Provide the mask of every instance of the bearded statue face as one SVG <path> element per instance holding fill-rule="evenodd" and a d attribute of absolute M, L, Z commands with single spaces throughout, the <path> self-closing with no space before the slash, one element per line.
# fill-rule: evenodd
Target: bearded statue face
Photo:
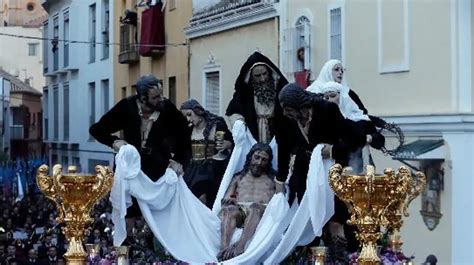
<path fill-rule="evenodd" d="M 254 92 L 258 102 L 262 104 L 269 104 L 274 102 L 276 97 L 276 90 L 273 78 L 272 77 L 270 69 L 264 65 L 258 65 L 251 69 L 251 74 L 250 83 L 254 90 Z"/>
<path fill-rule="evenodd" d="M 268 167 L 268 163 L 270 163 L 270 156 L 267 152 L 260 150 L 256 150 L 253 154 L 251 158 L 250 165 L 250 171 L 254 177 L 258 177 L 262 175 L 266 170 Z"/>

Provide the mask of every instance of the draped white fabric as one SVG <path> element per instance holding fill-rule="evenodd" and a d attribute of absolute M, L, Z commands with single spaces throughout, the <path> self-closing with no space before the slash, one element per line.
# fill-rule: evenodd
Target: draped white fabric
<path fill-rule="evenodd" d="M 333 81 L 329 81 L 331 82 L 327 82 L 317 89 L 317 93 L 335 92 L 339 92 L 339 108 L 344 117 L 351 120 L 356 122 L 361 120 L 370 121 L 370 119 L 367 114 L 366 116 L 363 112 L 351 98 L 349 95 L 349 88 L 338 83 Z"/>
<path fill-rule="evenodd" d="M 146 222 L 155 236 L 162 244 L 176 259 L 191 263 L 200 263 L 217 262 L 216 257 L 219 251 L 220 239 L 220 221 L 217 215 L 220 210 L 220 203 L 215 204 L 212 211 L 200 202 L 187 187 L 183 179 L 179 177 L 170 168 L 157 182 L 152 182 L 140 169 L 140 158 L 136 149 L 131 145 L 124 145 L 116 156 L 116 172 L 110 198 L 113 207 L 112 220 L 115 224 L 114 245 L 119 246 L 126 238 L 125 219 L 126 210 L 131 204 L 131 195 L 136 198 Z M 308 188 L 299 207 L 295 203 L 290 209 L 286 197 L 281 193 L 274 195 L 268 205 L 253 237 L 249 242 L 244 253 L 223 263 L 226 264 L 256 264 L 264 261 L 268 264 L 279 263 L 288 255 L 295 246 L 307 244 L 316 236 L 321 234 L 321 229 L 334 212 L 333 205 L 333 195 L 327 183 L 328 162 L 324 162 L 321 158 L 321 144 L 313 151 L 307 183 Z M 236 144 L 218 194 L 217 202 L 222 198 L 230 182 L 233 175 L 243 167 L 246 155 L 255 141 L 242 122 L 232 128 Z"/>
<path fill-rule="evenodd" d="M 216 257 L 219 251 L 220 241 L 220 221 L 216 213 L 212 212 L 196 198 L 188 188 L 182 178 L 178 177 L 170 168 L 157 182 L 152 182 L 140 169 L 140 158 L 136 149 L 131 145 L 125 145 L 120 150 L 116 158 L 117 164 L 114 182 L 111 193 L 111 197 L 113 207 L 112 220 L 115 224 L 114 245 L 120 245 L 126 237 L 125 220 L 126 208 L 131 205 L 131 196 L 136 197 L 145 220 L 155 236 L 176 259 L 192 263 L 198 263 L 217 262 Z M 262 260 L 263 256 L 269 252 L 271 247 L 277 244 L 287 225 L 282 222 L 285 218 L 289 209 L 287 201 L 283 194 L 279 194 L 272 197 L 252 239 L 248 244 L 247 249 L 244 253 L 223 263 L 226 264 L 254 264 Z"/>
<path fill-rule="evenodd" d="M 312 153 L 307 179 L 307 188 L 299 206 L 293 204 L 292 208 L 297 208 L 296 213 L 293 215 L 289 226 L 279 243 L 272 253 L 264 262 L 264 264 L 276 264 L 281 262 L 296 246 L 300 246 L 308 244 L 317 236 L 321 235 L 323 226 L 327 223 L 334 213 L 334 194 L 329 186 L 328 177 L 329 167 L 335 162 L 332 160 L 323 160 L 321 154 L 323 146 L 321 143 L 315 147 Z"/>

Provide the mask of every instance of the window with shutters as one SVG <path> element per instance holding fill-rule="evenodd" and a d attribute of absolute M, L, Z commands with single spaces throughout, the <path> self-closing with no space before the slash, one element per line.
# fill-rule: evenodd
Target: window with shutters
<path fill-rule="evenodd" d="M 90 126 L 95 123 L 96 106 L 95 95 L 96 97 L 95 84 L 94 82 L 90 82 L 92 83 L 89 83 L 89 126 Z M 89 140 L 91 140 L 93 139 L 91 135 Z"/>
<path fill-rule="evenodd" d="M 341 7 L 336 8 L 330 9 L 330 53 L 331 59 L 337 59 L 342 60 L 342 15 L 341 11 L 342 11 Z"/>
<path fill-rule="evenodd" d="M 295 26 L 296 40 L 295 38 L 296 44 L 296 50 L 294 56 L 294 60 L 296 60 L 296 71 L 301 71 L 310 69 L 311 61 L 310 63 L 311 58 L 310 54 L 311 50 L 311 27 L 309 19 L 305 16 L 301 16 L 297 21 Z"/>
<path fill-rule="evenodd" d="M 70 83 L 66 82 L 63 85 L 63 129 L 64 127 L 63 133 L 63 137 L 64 141 L 68 141 L 69 139 L 69 116 L 70 112 L 69 105 L 70 104 L 69 97 L 69 84 Z"/>
<path fill-rule="evenodd" d="M 89 6 L 89 61 L 90 63 L 95 62 L 96 44 L 96 5 L 95 3 Z"/>
<path fill-rule="evenodd" d="M 168 96 L 170 100 L 173 104 L 176 104 L 176 78 L 174 75 L 173 77 L 169 77 L 168 81 L 169 91 L 169 96 Z"/>
<path fill-rule="evenodd" d="M 59 130 L 59 89 L 58 85 L 54 85 L 53 88 L 53 139 L 57 141 L 58 140 Z"/>
<path fill-rule="evenodd" d="M 64 59 L 63 63 L 64 67 L 68 67 L 69 65 L 69 12 L 68 10 L 63 13 L 64 22 L 63 33 L 64 42 L 63 43 L 63 56 L 64 54 L 63 61 Z"/>
<path fill-rule="evenodd" d="M 52 41 L 53 45 L 52 49 L 53 55 L 53 69 L 54 71 L 58 70 L 59 60 L 58 42 L 59 38 L 59 19 L 57 15 L 53 20 L 53 39 Z"/>
<path fill-rule="evenodd" d="M 219 114 L 220 114 L 220 72 L 218 71 L 214 71 L 212 72 L 206 72 L 205 75 L 205 108 L 212 113 Z"/>
<path fill-rule="evenodd" d="M 107 79 L 101 81 L 102 93 L 102 108 L 103 106 L 102 113 L 104 114 L 109 111 L 110 106 L 109 101 L 110 94 L 109 90 L 109 80 Z"/>

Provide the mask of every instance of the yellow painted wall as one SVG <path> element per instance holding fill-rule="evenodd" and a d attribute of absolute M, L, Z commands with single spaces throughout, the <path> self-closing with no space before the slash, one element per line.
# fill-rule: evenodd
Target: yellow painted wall
<path fill-rule="evenodd" d="M 221 67 L 221 84 L 220 115 L 223 115 L 232 96 L 234 91 L 234 84 L 237 77 L 243 64 L 252 53 L 258 49 L 266 56 L 270 58 L 278 66 L 278 44 L 279 40 L 277 19 L 270 19 L 265 21 L 250 25 L 191 40 L 190 89 L 190 97 L 203 102 L 204 89 L 203 84 L 204 75 L 203 70 L 208 62 L 209 55 L 213 53 L 217 65 Z"/>
<path fill-rule="evenodd" d="M 118 64 L 119 46 L 115 47 L 114 54 L 117 59 L 114 65 L 115 91 L 115 102 L 119 101 L 122 97 L 122 87 L 127 87 L 127 96 L 136 92 L 131 89 L 141 75 L 153 74 L 164 82 L 164 92 L 165 96 L 169 96 L 168 85 L 168 78 L 176 75 L 177 99 L 177 106 L 188 97 L 188 45 L 166 46 L 165 53 L 154 57 L 144 57 L 140 56 L 140 61 L 132 64 Z M 165 38 L 167 44 L 182 44 L 187 42 L 183 30 L 191 18 L 192 12 L 192 4 L 191 0 L 181 0 L 176 2 L 176 9 L 170 10 L 169 4 L 165 8 Z M 115 17 L 123 16 L 124 9 L 129 9 L 133 10 L 132 6 L 133 0 L 124 0 L 120 1 L 116 1 L 114 7 Z M 114 38 L 116 42 L 120 42 L 120 23 L 115 23 L 114 32 Z M 140 19 L 143 8 L 138 8 L 139 18 L 138 33 L 140 37 Z"/>
<path fill-rule="evenodd" d="M 408 1 L 409 72 L 381 74 L 378 69 L 378 23 L 377 16 L 378 8 L 377 1 L 354 0 L 348 1 L 318 0 L 320 1 L 291 0 L 287 7 L 288 11 L 288 23 L 291 28 L 298 15 L 304 14 L 305 8 L 312 13 L 312 55 L 313 69 L 316 78 L 324 63 L 329 59 L 328 46 L 329 5 L 342 2 L 345 15 L 345 56 L 346 78 L 347 84 L 357 92 L 371 113 L 381 115 L 396 115 L 413 114 L 446 113 L 454 112 L 451 96 L 451 53 L 450 38 L 451 34 L 450 13 L 450 2 L 441 0 L 421 1 Z M 403 46 L 403 39 L 398 40 L 399 36 L 403 36 L 403 20 L 396 24 L 396 19 L 402 17 L 403 0 L 395 1 L 382 1 L 382 22 L 385 36 L 382 40 L 383 62 L 400 62 Z"/>

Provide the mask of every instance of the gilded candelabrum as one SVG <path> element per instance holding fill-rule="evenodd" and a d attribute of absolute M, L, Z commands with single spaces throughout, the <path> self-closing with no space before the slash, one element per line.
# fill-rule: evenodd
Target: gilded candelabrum
<path fill-rule="evenodd" d="M 349 169 L 344 169 L 338 164 L 331 167 L 329 174 L 329 182 L 336 195 L 347 204 L 351 215 L 350 220 L 347 222 L 352 225 L 356 225 L 358 229 L 357 238 L 362 244 L 362 249 L 358 259 L 358 264 L 379 264 L 380 260 L 376 251 L 376 241 L 381 237 L 380 226 L 395 228 L 396 225 L 400 229 L 402 223 L 400 211 L 404 210 L 406 212 L 408 205 L 425 187 L 421 184 L 417 184 L 413 179 L 411 173 L 407 168 L 402 166 L 396 174 L 393 169 L 386 169 L 383 175 L 375 175 L 374 167 L 369 165 L 366 168 L 366 176 L 351 175 Z M 424 177 L 423 173 L 419 172 L 416 175 L 420 178 Z M 417 183 L 423 183 L 422 180 Z"/>
<path fill-rule="evenodd" d="M 385 218 L 384 223 L 388 223 L 387 228 L 391 228 L 392 232 L 389 238 L 391 248 L 395 252 L 400 252 L 403 243 L 400 237 L 400 230 L 403 224 L 402 213 L 405 217 L 409 217 L 408 208 L 409 204 L 418 196 L 421 194 L 426 187 L 426 177 L 424 173 L 420 172 L 415 172 L 415 178 L 413 178 L 409 170 L 405 167 L 401 167 L 397 175 L 398 178 L 403 179 L 402 183 L 407 186 L 402 189 L 408 191 L 400 197 L 397 201 L 388 207 L 383 217 Z M 384 174 L 392 176 L 396 174 L 392 169 L 386 169 Z"/>
<path fill-rule="evenodd" d="M 69 247 L 64 255 L 68 264 L 74 265 L 85 264 L 87 255 L 83 246 L 83 241 L 86 228 L 93 222 L 90 213 L 96 203 L 108 193 L 111 189 L 113 181 L 113 173 L 110 168 L 102 166 L 96 166 L 96 175 L 80 175 L 76 173 L 76 167 L 72 166 L 68 167 L 68 174 L 62 174 L 62 165 L 53 165 L 52 176 L 48 176 L 48 166 L 43 165 L 39 167 L 36 178 L 38 186 L 45 196 L 53 201 L 58 211 L 58 223 L 64 223 L 62 230 L 69 243 Z"/>

